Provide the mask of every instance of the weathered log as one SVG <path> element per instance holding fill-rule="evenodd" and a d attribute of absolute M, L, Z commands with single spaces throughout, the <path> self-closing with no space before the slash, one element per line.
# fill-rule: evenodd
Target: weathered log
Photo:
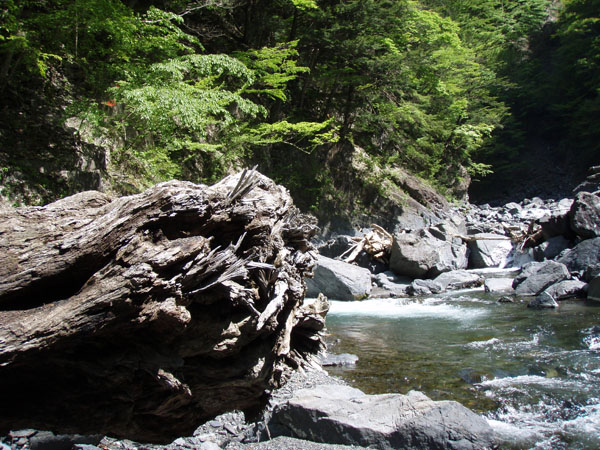
<path fill-rule="evenodd" d="M 0 434 L 26 426 L 69 433 L 104 434 L 150 442 L 166 442 L 177 436 L 188 435 L 203 421 L 227 410 L 257 407 L 266 390 L 283 382 L 290 369 L 308 362 L 321 345 L 321 329 L 306 328 L 306 312 L 300 314 L 305 288 L 303 277 L 311 271 L 314 261 L 310 240 L 317 230 L 314 220 L 297 212 L 287 191 L 259 173 L 231 176 L 211 187 L 176 181 L 161 183 L 143 193 L 113 200 L 99 192 L 84 192 L 43 207 L 30 207 L 0 212 Z"/>

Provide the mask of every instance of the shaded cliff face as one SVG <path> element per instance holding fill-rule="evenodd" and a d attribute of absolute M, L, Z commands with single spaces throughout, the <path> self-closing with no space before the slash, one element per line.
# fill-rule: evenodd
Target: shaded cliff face
<path fill-rule="evenodd" d="M 317 231 L 313 220 L 299 213 L 286 190 L 260 174 L 252 172 L 229 177 L 211 187 L 184 182 L 164 182 L 140 194 L 113 200 L 99 192 L 85 192 L 45 206 L 0 211 L 0 386 L 4 406 L 0 421 L 0 433 L 26 426 L 72 433 L 106 434 L 144 441 L 167 442 L 178 436 L 191 434 L 199 423 L 224 411 L 258 406 L 265 390 L 282 383 L 291 369 L 311 362 L 311 356 L 320 350 L 325 306 L 302 307 L 305 288 L 303 278 L 312 270 L 313 258 L 309 241 Z"/>

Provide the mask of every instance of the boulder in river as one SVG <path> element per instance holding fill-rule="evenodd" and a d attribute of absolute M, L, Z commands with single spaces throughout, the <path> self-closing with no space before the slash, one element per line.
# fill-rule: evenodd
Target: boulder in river
<path fill-rule="evenodd" d="M 397 274 L 414 278 L 432 278 L 444 272 L 460 269 L 465 269 L 467 265 L 467 248 L 460 238 L 452 233 L 446 234 L 437 226 L 434 230 L 424 229 L 408 233 L 395 233 L 393 242 L 390 260 L 390 269 Z M 452 224 L 447 224 L 445 229 L 452 228 Z"/>
<path fill-rule="evenodd" d="M 310 240 L 317 231 L 315 220 L 299 213 L 285 189 L 254 171 L 244 171 L 209 187 L 176 180 L 159 184 L 140 194 L 114 199 L 97 192 L 80 193 L 43 207 L 31 207 L 0 211 L 0 383 L 4 408 L 0 418 L 0 433 L 19 428 L 51 429 L 59 433 L 106 434 L 149 442 L 170 442 L 173 438 L 191 434 L 200 422 L 228 410 L 258 407 L 265 392 L 283 382 L 292 369 L 316 359 L 316 352 L 323 348 L 320 334 L 323 323 L 318 307 L 301 313 L 305 290 L 303 278 L 311 272 L 314 261 Z"/>
<path fill-rule="evenodd" d="M 556 308 L 559 306 L 551 294 L 546 291 L 543 291 L 532 300 L 528 303 L 527 307 L 535 309 L 547 309 Z"/>
<path fill-rule="evenodd" d="M 563 280 L 546 288 L 544 291 L 548 293 L 556 300 L 562 300 L 575 297 L 585 297 L 587 287 L 587 283 L 577 280 Z"/>
<path fill-rule="evenodd" d="M 590 282 L 588 286 L 587 297 L 588 299 L 596 301 L 600 301 L 600 276 L 595 276 Z"/>
<path fill-rule="evenodd" d="M 406 395 L 396 394 L 368 395 L 357 389 L 346 386 L 332 385 L 321 385 L 311 389 L 300 390 L 285 403 L 277 406 L 269 423 L 271 433 L 296 437 L 322 443 L 354 445 L 384 450 L 401 449 L 477 450 L 493 447 L 495 434 L 486 420 L 454 401 L 433 401 L 420 392 L 412 391 Z"/>
<path fill-rule="evenodd" d="M 569 213 L 571 229 L 579 236 L 583 239 L 588 239 L 600 237 L 600 196 L 586 192 L 579 192 L 576 197 Z"/>
<path fill-rule="evenodd" d="M 439 275 L 433 280 L 441 285 L 444 290 L 449 290 L 464 289 L 479 286 L 483 283 L 484 278 L 480 275 L 466 270 L 453 270 L 455 271 L 445 272 Z"/>
<path fill-rule="evenodd" d="M 356 300 L 368 296 L 371 291 L 371 275 L 370 270 L 351 264 L 319 255 L 314 270 L 314 277 L 306 279 L 307 291 L 306 295 L 309 297 L 315 297 L 320 293 L 332 299 L 341 300 Z"/>
<path fill-rule="evenodd" d="M 470 251 L 469 258 L 469 267 L 475 268 L 500 267 L 504 265 L 513 247 L 510 239 L 505 236 L 491 233 L 479 233 L 471 236 L 468 245 Z"/>
<path fill-rule="evenodd" d="M 426 279 L 415 279 L 410 285 L 407 290 L 408 295 L 413 296 L 421 296 L 434 294 L 441 293 L 444 289 L 442 285 L 434 280 Z"/>
<path fill-rule="evenodd" d="M 557 257 L 562 252 L 570 247 L 571 242 L 563 236 L 555 236 L 550 238 L 546 241 L 536 247 L 537 252 L 536 256 L 539 255 L 541 260 L 546 259 L 553 259 Z"/>
<path fill-rule="evenodd" d="M 507 293 L 515 291 L 512 286 L 513 282 L 513 278 L 487 278 L 484 282 L 484 288 L 485 292 L 494 293 Z"/>
<path fill-rule="evenodd" d="M 522 272 L 513 280 L 513 287 L 517 295 L 537 295 L 550 286 L 554 284 L 567 279 L 570 275 L 565 265 L 555 261 L 546 261 L 544 262 L 536 262 L 530 263 L 524 266 Z"/>
<path fill-rule="evenodd" d="M 600 269 L 600 237 L 596 238 L 588 239 L 581 242 L 571 249 L 567 251 L 556 260 L 563 264 L 565 264 L 569 271 L 580 275 L 585 281 L 589 281 L 595 272 Z"/>

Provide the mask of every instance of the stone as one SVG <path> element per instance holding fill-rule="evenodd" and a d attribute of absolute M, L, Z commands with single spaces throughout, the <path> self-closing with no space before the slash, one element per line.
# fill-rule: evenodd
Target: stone
<path fill-rule="evenodd" d="M 433 280 L 415 279 L 407 289 L 407 294 L 411 296 L 419 296 L 435 294 L 443 292 L 444 288 L 441 284 Z"/>
<path fill-rule="evenodd" d="M 600 237 L 600 196 L 586 192 L 580 192 L 577 195 L 569 213 L 571 229 L 579 236 L 583 239 L 590 239 Z"/>
<path fill-rule="evenodd" d="M 432 278 L 444 272 L 460 269 L 465 269 L 467 265 L 467 248 L 460 239 L 450 236 L 440 239 L 427 229 L 423 229 L 409 233 L 395 233 L 393 241 L 390 260 L 390 269 L 398 275 L 414 278 Z M 440 237 L 441 231 L 439 227 L 433 231 Z"/>
<path fill-rule="evenodd" d="M 508 202 L 510 203 L 505 204 L 503 208 L 505 210 L 510 214 L 515 215 L 519 214 L 522 210 L 522 206 L 517 203 L 513 202 Z"/>
<path fill-rule="evenodd" d="M 366 395 L 362 391 L 347 386 L 333 385 L 321 385 L 314 388 L 301 390 L 286 402 L 277 406 L 269 423 L 273 435 L 285 435 L 322 443 L 362 446 L 384 450 L 401 449 L 480 450 L 494 445 L 494 433 L 486 420 L 454 401 L 433 401 L 420 392 L 412 391 L 405 395 L 398 394 Z"/>
<path fill-rule="evenodd" d="M 76 445 L 83 445 L 96 446 L 102 441 L 102 436 L 89 436 L 77 435 L 55 434 L 49 431 L 38 431 L 36 434 L 29 438 L 29 442 L 31 450 L 71 450 Z"/>
<path fill-rule="evenodd" d="M 514 303 L 515 301 L 515 300 L 513 296 L 503 296 L 498 299 L 499 304 L 500 303 Z"/>
<path fill-rule="evenodd" d="M 492 293 L 500 293 L 513 292 L 514 290 L 512 286 L 513 278 L 487 278 L 484 282 L 484 288 L 485 292 Z"/>
<path fill-rule="evenodd" d="M 308 322 L 302 309 L 305 292 L 304 278 L 312 272 L 315 258 L 311 241 L 317 231 L 316 219 L 300 214 L 286 189 L 253 170 L 226 177 L 212 187 L 174 180 L 158 184 L 139 194 L 113 199 L 99 192 L 81 193 L 41 207 L 29 207 L 0 212 L 0 382 L 3 403 L 10 406 L 0 416 L 0 431 L 35 426 L 64 434 L 100 434 L 146 442 L 167 443 L 180 436 L 189 436 L 199 424 L 229 410 L 260 407 L 266 391 L 278 386 L 297 368 L 314 363 L 324 344 L 317 324 L 324 322 L 320 316 Z"/>
<path fill-rule="evenodd" d="M 373 282 L 385 292 L 389 296 L 399 297 L 407 295 L 407 290 L 413 280 L 411 278 L 398 276 L 390 271 L 385 271 L 372 277 Z M 376 295 L 374 289 L 371 294 Z"/>
<path fill-rule="evenodd" d="M 584 276 L 583 280 L 588 281 L 590 280 L 589 276 L 589 269 L 600 265 L 600 238 L 595 238 L 582 241 L 574 247 L 567 251 L 558 258 L 557 261 L 565 265 L 571 273 L 576 273 Z M 588 275 L 585 275 L 587 270 L 588 271 Z"/>
<path fill-rule="evenodd" d="M 468 240 L 468 247 L 470 251 L 469 260 L 469 268 L 503 267 L 505 265 L 507 258 L 513 247 L 511 241 L 506 236 L 489 233 L 480 233 L 469 237 L 474 240 Z"/>
<path fill-rule="evenodd" d="M 575 297 L 585 297 L 587 285 L 585 282 L 577 280 L 564 280 L 546 288 L 544 291 L 552 296 L 556 300 L 562 300 Z"/>
<path fill-rule="evenodd" d="M 595 276 L 590 282 L 588 286 L 587 294 L 587 298 L 590 300 L 599 301 L 600 303 L 600 276 Z"/>
<path fill-rule="evenodd" d="M 467 270 L 456 270 L 454 271 L 446 272 L 439 275 L 433 280 L 441 285 L 444 290 L 449 290 L 464 289 L 479 286 L 483 283 L 483 277 Z"/>
<path fill-rule="evenodd" d="M 352 236 L 346 235 L 340 235 L 334 237 L 319 245 L 317 247 L 319 254 L 330 258 L 334 258 L 338 257 L 344 253 L 349 250 L 354 243 Z"/>
<path fill-rule="evenodd" d="M 548 240 L 554 237 L 559 236 L 570 237 L 573 233 L 570 227 L 570 221 L 568 212 L 564 213 L 553 212 L 553 213 L 538 220 L 538 224 L 540 225 L 542 231 L 542 235 L 545 240 Z"/>
<path fill-rule="evenodd" d="M 552 295 L 545 291 L 543 291 L 532 300 L 528 303 L 527 308 L 540 309 L 557 308 L 559 305 L 552 296 Z"/>
<path fill-rule="evenodd" d="M 545 259 L 554 259 L 570 246 L 570 241 L 563 236 L 559 235 L 550 238 L 538 246 L 539 249 L 544 260 Z"/>
<path fill-rule="evenodd" d="M 331 299 L 340 300 L 355 300 L 367 297 L 371 291 L 371 273 L 366 269 L 342 261 L 336 260 L 319 255 L 315 265 L 313 278 L 306 279 L 307 291 L 305 296 L 312 297 L 316 297 L 320 293 Z"/>
<path fill-rule="evenodd" d="M 522 271 L 514 280 L 512 285 L 517 295 L 537 295 L 550 286 L 556 283 L 567 279 L 570 275 L 568 269 L 564 264 L 554 261 L 547 261 L 543 262 L 536 262 L 525 265 Z"/>

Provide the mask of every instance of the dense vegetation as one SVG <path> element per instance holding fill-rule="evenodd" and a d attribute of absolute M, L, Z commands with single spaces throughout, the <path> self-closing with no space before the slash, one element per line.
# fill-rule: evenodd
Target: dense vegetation
<path fill-rule="evenodd" d="M 158 181 L 174 177 L 207 182 L 242 164 L 259 164 L 260 169 L 297 192 L 304 206 L 315 206 L 340 176 L 339 155 L 334 166 L 331 158 L 349 145 L 363 147 L 370 163 L 382 167 L 403 166 L 451 195 L 459 178 L 480 177 L 494 170 L 502 175 L 523 165 L 532 143 L 551 142 L 553 154 L 573 154 L 582 166 L 597 161 L 600 130 L 594 123 L 600 115 L 600 0 L 565 0 L 564 5 L 546 0 L 383 0 L 176 0 L 4 0 L 0 12 L 0 94 L 4 100 L 1 131 L 2 177 L 15 168 L 44 184 L 44 168 L 30 167 L 32 158 L 52 158 L 54 143 L 34 155 L 32 148 L 42 146 L 49 133 L 47 127 L 37 131 L 35 121 L 58 127 L 62 120 L 78 130 L 77 142 L 96 142 L 111 152 L 106 169 L 117 191 L 134 191 Z"/>

